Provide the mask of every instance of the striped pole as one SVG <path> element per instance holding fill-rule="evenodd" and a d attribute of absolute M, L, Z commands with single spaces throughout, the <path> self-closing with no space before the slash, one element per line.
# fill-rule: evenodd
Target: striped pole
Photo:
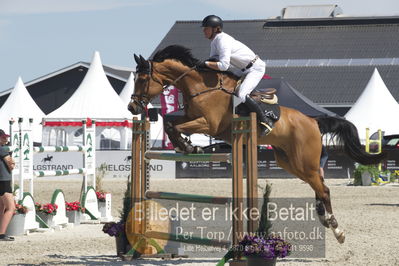
<path fill-rule="evenodd" d="M 53 176 L 62 176 L 78 174 L 83 174 L 87 171 L 86 170 L 85 168 L 79 168 L 77 169 L 62 170 L 48 171 L 34 171 L 34 176 L 38 177 Z"/>
<path fill-rule="evenodd" d="M 38 153 L 49 152 L 81 152 L 85 151 L 85 148 L 83 146 L 77 145 L 79 146 L 48 146 L 34 147 L 34 152 Z"/>
<path fill-rule="evenodd" d="M 202 195 L 186 194 L 178 193 L 164 192 L 146 191 L 145 196 L 148 199 L 158 199 L 173 200 L 187 202 L 207 203 L 214 204 L 228 204 L 231 200 L 230 198 L 218 197 L 214 196 Z"/>
<path fill-rule="evenodd" d="M 210 162 L 214 161 L 225 162 L 231 162 L 231 154 L 229 153 L 211 154 L 189 154 L 171 153 L 155 152 L 151 151 L 147 151 L 145 154 L 145 158 L 149 160 L 151 159 L 164 160 L 177 161 L 184 162 L 188 162 L 205 161 Z"/>

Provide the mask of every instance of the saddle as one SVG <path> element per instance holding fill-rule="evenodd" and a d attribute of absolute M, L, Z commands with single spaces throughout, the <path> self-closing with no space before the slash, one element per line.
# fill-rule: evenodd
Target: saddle
<path fill-rule="evenodd" d="M 275 96 L 276 90 L 275 88 L 266 88 L 264 89 L 255 89 L 251 92 L 250 97 L 254 99 L 255 101 L 270 104 L 277 104 L 278 100 L 276 94 Z"/>
<path fill-rule="evenodd" d="M 275 88 L 259 88 L 261 84 L 257 84 L 259 85 L 251 92 L 250 97 L 254 99 L 254 100 L 258 102 L 262 102 L 268 104 L 276 104 L 278 103 L 278 99 L 276 95 L 275 96 L 276 90 Z M 236 87 L 234 89 L 234 93 L 235 95 L 241 85 L 243 78 L 241 78 L 237 83 Z"/>
<path fill-rule="evenodd" d="M 259 88 L 260 84 L 251 92 L 250 97 L 254 99 L 259 105 L 267 116 L 274 121 L 278 121 L 280 117 L 280 107 L 278 104 L 278 98 L 275 94 L 277 89 L 273 88 Z M 241 104 L 237 106 L 235 111 L 237 115 L 245 116 L 249 115 L 250 111 L 248 107 L 242 102 Z M 236 87 L 235 92 L 242 83 L 239 82 Z"/>

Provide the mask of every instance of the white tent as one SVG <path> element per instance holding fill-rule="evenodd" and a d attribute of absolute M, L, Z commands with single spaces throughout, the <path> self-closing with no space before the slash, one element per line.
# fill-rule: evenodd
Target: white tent
<path fill-rule="evenodd" d="M 124 87 L 120 93 L 119 96 L 126 107 L 130 101 L 132 95 L 134 90 L 134 82 L 133 73 L 130 73 L 129 77 Z"/>
<path fill-rule="evenodd" d="M 399 124 L 393 119 L 399 115 L 399 105 L 387 88 L 382 79 L 376 67 L 366 87 L 356 102 L 345 116 L 347 120 L 351 121 L 357 127 L 360 139 L 364 142 L 366 135 L 366 128 L 370 128 L 370 135 L 379 130 L 385 131 L 385 135 L 399 134 Z"/>
<path fill-rule="evenodd" d="M 11 119 L 15 120 L 15 124 L 17 124 L 18 118 L 23 118 L 23 123 L 27 125 L 29 123 L 29 119 L 32 118 L 33 120 L 32 128 L 33 132 L 33 141 L 37 142 L 41 142 L 42 128 L 41 124 L 42 119 L 45 115 L 35 102 L 27 90 L 20 76 L 17 81 L 14 88 L 4 104 L 3 105 L 0 110 L 0 128 L 4 130 L 5 132 L 9 132 L 9 120 Z"/>
<path fill-rule="evenodd" d="M 100 119 L 131 118 L 131 114 L 127 110 L 126 106 L 122 101 L 111 85 L 107 78 L 103 68 L 99 53 L 97 50 L 94 54 L 90 67 L 81 84 L 68 101 L 45 117 L 50 118 L 85 118 Z"/>
<path fill-rule="evenodd" d="M 116 141 L 120 143 L 120 148 L 128 148 L 130 124 L 129 122 L 132 116 L 128 110 L 126 105 L 115 91 L 108 80 L 103 68 L 99 53 L 96 51 L 94 55 L 88 71 L 80 85 L 67 102 L 46 116 L 44 125 L 43 138 L 43 142 L 48 145 L 70 145 L 74 144 L 74 135 L 76 135 L 76 121 L 80 121 L 83 119 L 89 118 L 96 121 L 97 148 L 106 143 L 112 143 L 112 141 Z M 110 141 L 108 136 L 113 136 Z M 55 122 L 60 121 L 59 126 Z M 72 122 L 68 127 L 68 121 Z"/>

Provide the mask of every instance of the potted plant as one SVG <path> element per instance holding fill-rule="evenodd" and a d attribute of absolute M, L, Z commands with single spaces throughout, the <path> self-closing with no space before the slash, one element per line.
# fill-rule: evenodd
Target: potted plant
<path fill-rule="evenodd" d="M 97 200 L 100 202 L 105 202 L 106 200 L 106 196 L 107 192 L 101 191 L 96 191 Z"/>
<path fill-rule="evenodd" d="M 25 232 L 25 221 L 26 213 L 28 212 L 28 208 L 27 207 L 20 204 L 16 203 L 14 214 L 7 228 L 7 230 L 6 234 L 15 236 L 19 235 L 23 235 Z"/>
<path fill-rule="evenodd" d="M 128 241 L 125 230 L 125 225 L 131 208 L 130 187 L 129 176 L 126 189 L 124 194 L 122 210 L 120 212 L 120 222 L 109 222 L 104 224 L 103 228 L 103 232 L 111 236 L 115 236 L 116 245 L 116 249 L 117 255 L 121 257 L 127 253 L 131 248 Z"/>
<path fill-rule="evenodd" d="M 48 203 L 46 204 L 35 203 L 35 207 L 37 215 L 50 227 L 54 225 L 53 218 L 56 213 L 57 213 L 57 208 L 58 208 L 57 204 Z"/>
<path fill-rule="evenodd" d="M 275 265 L 278 258 L 283 258 L 289 255 L 291 251 L 291 244 L 279 237 L 280 236 L 269 235 L 265 237 L 254 235 L 245 235 L 243 239 L 239 243 L 237 249 L 239 257 L 246 257 L 248 266 L 270 265 Z"/>
<path fill-rule="evenodd" d="M 115 237 L 116 243 L 116 245 L 117 255 L 120 256 L 124 255 L 127 251 L 127 243 L 128 243 L 125 232 L 125 224 L 122 220 L 118 222 L 108 222 L 104 224 L 102 231 L 110 236 Z"/>
<path fill-rule="evenodd" d="M 288 256 L 291 252 L 292 248 L 291 244 L 284 240 L 280 237 L 272 234 L 271 229 L 272 225 L 267 216 L 269 198 L 271 191 L 271 186 L 268 182 L 264 190 L 263 198 L 264 200 L 262 206 L 258 230 L 254 233 L 245 235 L 238 245 L 231 248 L 227 254 L 218 262 L 217 266 L 223 265 L 230 259 L 236 258 L 239 260 L 233 260 L 234 265 L 249 265 L 253 266 L 268 265 L 275 265 L 278 258 L 282 258 Z"/>
<path fill-rule="evenodd" d="M 271 234 L 272 223 L 267 218 L 269 198 L 271 191 L 271 184 L 267 183 L 264 190 L 262 207 L 260 220 L 258 229 L 256 233 L 252 235 L 245 235 L 243 239 L 240 241 L 237 249 L 238 253 L 238 257 L 245 257 L 247 260 L 247 265 L 275 265 L 278 258 L 283 258 L 287 256 L 291 253 L 291 244 L 281 238 L 281 237 Z"/>
<path fill-rule="evenodd" d="M 68 218 L 69 223 L 73 223 L 75 225 L 80 225 L 80 219 L 81 213 L 85 213 L 85 208 L 80 205 L 82 204 L 78 201 L 74 201 L 76 202 L 65 202 L 66 208 L 66 215 Z"/>
<path fill-rule="evenodd" d="M 96 192 L 98 203 L 98 209 L 101 214 L 101 217 L 106 217 L 112 215 L 110 214 L 111 202 L 111 195 L 107 195 L 111 193 L 109 193 L 104 191 L 98 191 Z M 110 213 L 107 213 L 107 206 L 108 208 L 108 212 Z"/>
<path fill-rule="evenodd" d="M 387 169 L 386 171 L 382 171 L 375 165 L 365 165 L 357 164 L 354 171 L 354 185 L 359 185 L 368 186 L 372 184 L 373 183 L 379 183 L 380 179 L 380 175 L 386 177 L 391 174 L 390 173 Z M 383 181 L 381 178 L 381 182 Z"/>

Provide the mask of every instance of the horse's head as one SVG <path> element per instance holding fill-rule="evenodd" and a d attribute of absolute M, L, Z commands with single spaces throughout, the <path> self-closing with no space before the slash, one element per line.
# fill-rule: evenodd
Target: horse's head
<path fill-rule="evenodd" d="M 146 60 L 141 56 L 133 55 L 137 64 L 136 71 L 134 93 L 128 107 L 129 111 L 135 114 L 139 114 L 143 112 L 146 105 L 156 96 L 162 93 L 163 89 L 171 85 L 177 86 L 179 81 L 183 79 L 189 72 L 195 68 L 199 61 L 191 55 L 190 49 L 177 45 L 171 45 L 157 52 L 154 56 L 152 60 Z"/>
<path fill-rule="evenodd" d="M 135 60 L 137 64 L 136 71 L 135 80 L 135 84 L 134 93 L 132 94 L 130 103 L 128 105 L 128 109 L 131 113 L 135 115 L 140 114 L 144 112 L 145 108 L 152 99 L 163 91 L 163 84 L 157 79 L 153 75 L 152 62 L 144 59 L 140 54 L 140 56 L 134 55 Z"/>

